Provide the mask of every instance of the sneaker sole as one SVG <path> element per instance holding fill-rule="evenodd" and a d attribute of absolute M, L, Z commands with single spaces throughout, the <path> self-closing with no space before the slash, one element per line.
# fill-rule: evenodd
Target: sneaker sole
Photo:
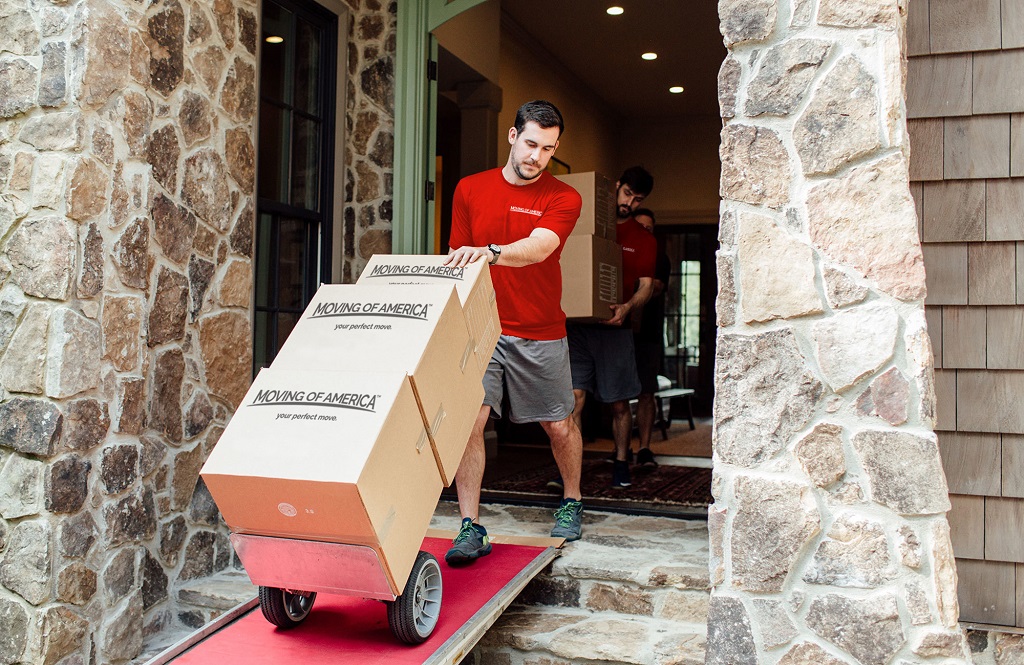
<path fill-rule="evenodd" d="M 566 542 L 573 542 L 581 539 L 582 533 L 577 534 L 565 535 L 551 533 L 551 537 L 556 538 L 564 538 Z"/>
<path fill-rule="evenodd" d="M 445 561 L 449 566 L 456 567 L 469 564 L 481 557 L 491 553 L 492 548 L 489 543 L 486 548 L 471 554 L 453 553 L 449 553 L 445 555 Z"/>

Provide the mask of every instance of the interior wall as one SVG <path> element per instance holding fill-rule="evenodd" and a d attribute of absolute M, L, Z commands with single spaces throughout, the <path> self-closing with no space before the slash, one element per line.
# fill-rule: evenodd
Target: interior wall
<path fill-rule="evenodd" d="M 630 123 L 619 136 L 621 168 L 640 163 L 655 176 L 655 189 L 645 204 L 656 213 L 659 225 L 671 224 L 718 223 L 720 161 L 719 150 L 721 119 L 717 116 L 692 116 L 660 121 L 638 121 Z"/>
<path fill-rule="evenodd" d="M 545 99 L 555 104 L 565 117 L 566 130 L 556 154 L 557 158 L 569 164 L 573 172 L 597 171 L 614 178 L 619 167 L 617 136 L 621 129 L 617 115 L 600 99 L 557 67 L 557 61 L 513 26 L 509 26 L 507 20 L 503 20 L 501 32 L 499 82 L 503 92 L 503 107 L 499 115 L 497 143 L 499 163 L 494 166 L 503 165 L 508 155 L 507 130 L 513 126 L 516 111 L 521 104 L 534 99 Z"/>
<path fill-rule="evenodd" d="M 432 31 L 439 43 L 464 63 L 492 82 L 497 82 L 500 69 L 498 51 L 492 46 L 499 42 L 500 8 L 499 0 L 488 0 L 457 15 Z"/>

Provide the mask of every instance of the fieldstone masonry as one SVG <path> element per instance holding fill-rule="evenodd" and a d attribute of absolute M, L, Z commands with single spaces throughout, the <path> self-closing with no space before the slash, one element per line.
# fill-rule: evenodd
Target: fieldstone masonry
<path fill-rule="evenodd" d="M 945 514 L 950 506 L 934 433 L 934 389 L 924 310 L 924 270 L 908 176 L 903 81 L 906 2 L 902 0 L 719 0 L 720 26 L 730 52 L 719 74 L 722 138 L 721 219 L 716 373 L 714 502 L 709 512 L 711 597 L 706 662 L 710 664 L 900 665 L 941 659 L 943 663 L 970 663 L 968 645 L 957 624 L 956 577 Z"/>
<path fill-rule="evenodd" d="M 145 638 L 165 628 L 202 625 L 210 615 L 179 604 L 177 590 L 183 583 L 233 565 L 227 534 L 198 472 L 251 381 L 253 254 L 255 216 L 258 4 L 255 0 L 57 1 L 0 0 L 0 343 L 0 663 L 123 662 L 136 657 Z M 346 0 L 350 10 L 339 42 L 348 52 L 346 108 L 337 109 L 345 124 L 344 271 L 337 281 L 353 281 L 370 253 L 390 250 L 397 5 L 376 0 Z"/>

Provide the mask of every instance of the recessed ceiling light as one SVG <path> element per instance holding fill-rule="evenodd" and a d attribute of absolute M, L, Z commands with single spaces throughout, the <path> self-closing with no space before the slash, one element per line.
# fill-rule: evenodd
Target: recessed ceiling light
<path fill-rule="evenodd" d="M 624 9 L 619 6 L 611 6 L 606 9 L 606 12 L 610 15 L 616 16 L 620 15 L 624 13 Z"/>
<path fill-rule="evenodd" d="M 265 42 L 272 44 L 278 44 L 283 43 L 284 40 L 282 36 L 270 35 L 265 38 Z"/>
<path fill-rule="evenodd" d="M 641 55 L 642 59 L 650 61 L 650 60 L 654 60 L 658 57 L 656 53 L 652 52 L 646 52 Z"/>
<path fill-rule="evenodd" d="M 674 94 L 678 94 L 683 92 L 684 90 L 685 89 L 681 86 L 673 86 L 669 88 L 669 92 Z"/>

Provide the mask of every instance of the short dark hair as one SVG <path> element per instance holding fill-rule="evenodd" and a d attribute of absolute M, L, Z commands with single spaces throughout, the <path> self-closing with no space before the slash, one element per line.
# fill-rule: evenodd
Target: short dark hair
<path fill-rule="evenodd" d="M 523 104 L 517 111 L 514 124 L 517 134 L 521 133 L 527 122 L 536 122 L 541 128 L 545 129 L 557 126 L 559 130 L 559 138 L 564 129 L 564 123 L 562 115 L 556 106 L 550 102 L 543 100 L 535 100 Z"/>
<path fill-rule="evenodd" d="M 653 190 L 654 184 L 654 178 L 644 167 L 639 165 L 627 168 L 618 179 L 620 185 L 628 185 L 634 193 L 646 196 Z"/>
<path fill-rule="evenodd" d="M 634 218 L 640 216 L 646 216 L 651 218 L 652 222 L 656 222 L 656 217 L 652 210 L 648 208 L 639 208 L 634 210 L 632 214 Z"/>

